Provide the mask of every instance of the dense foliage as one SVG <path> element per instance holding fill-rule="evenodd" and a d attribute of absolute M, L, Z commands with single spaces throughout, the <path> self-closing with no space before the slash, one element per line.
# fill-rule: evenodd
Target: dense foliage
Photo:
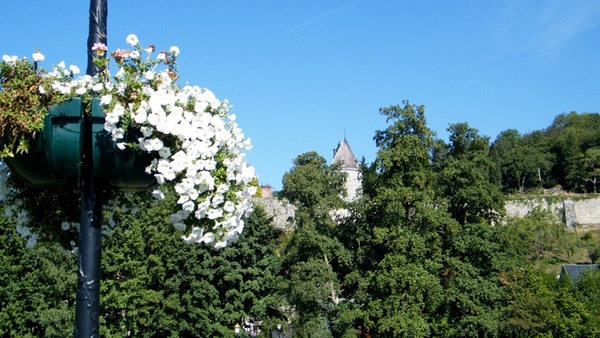
<path fill-rule="evenodd" d="M 577 193 L 584 193 L 597 192 L 600 174 L 600 115 L 596 113 L 587 113 L 579 114 L 573 112 L 558 115 L 550 126 L 546 129 L 523 134 L 514 129 L 510 129 L 502 132 L 491 145 L 491 156 L 496 165 L 496 175 L 500 184 L 505 192 L 524 191 L 542 187 L 551 188 L 559 184 L 566 190 Z"/>
<path fill-rule="evenodd" d="M 138 213 L 120 209 L 115 217 L 119 225 L 109 236 L 105 236 L 103 246 L 101 296 L 101 336 L 106 337 L 212 337 L 233 335 L 234 324 L 261 321 L 266 328 L 279 320 L 276 305 L 281 303 L 279 290 L 285 286 L 280 275 L 281 265 L 275 251 L 277 235 L 262 208 L 257 208 L 247 221 L 247 227 L 239 241 L 219 250 L 203 245 L 190 245 L 181 239 L 181 232 L 171 227 L 164 227 L 172 211 L 162 206 L 156 206 L 148 196 L 132 196 L 139 207 Z M 73 252 L 66 251 L 58 244 L 49 247 L 42 243 L 30 249 L 26 248 L 26 240 L 18 235 L 13 226 L 1 222 L 0 234 L 0 337 L 64 337 L 73 335 L 74 322 L 77 257 Z"/>
<path fill-rule="evenodd" d="M 515 129 L 502 132 L 493 142 L 465 123 L 450 124 L 448 141 L 439 139 L 427 126 L 424 107 L 406 102 L 379 110 L 387 121 L 387 128 L 374 132 L 378 153 L 373 163 L 360 163 L 363 182 L 361 198 L 348 204 L 342 200 L 345 175 L 314 151 L 299 155 L 283 178 L 283 188 L 278 195 L 297 205 L 295 229 L 289 232 L 275 232 L 263 208 L 255 208 L 239 241 L 219 251 L 207 246 L 186 244 L 175 229 L 162 226 L 173 212 L 163 204 L 155 204 L 146 196 L 131 196 L 135 210 L 119 209 L 113 217 L 117 225 L 104 240 L 101 324 L 103 337 L 203 337 L 232 336 L 236 322 L 260 336 L 340 337 L 600 337 L 600 274 L 592 271 L 575 280 L 556 279 L 558 269 L 563 263 L 581 262 L 581 251 L 592 263 L 600 258 L 599 233 L 570 231 L 540 211 L 521 219 L 503 219 L 504 192 L 519 192 L 559 184 L 575 192 L 595 191 L 599 135 L 596 114 L 561 114 L 549 128 L 521 136 Z M 40 243 L 31 250 L 4 219 L 0 224 L 0 336 L 32 336 L 62 337 L 71 333 L 74 317 L 75 255 L 59 246 Z"/>

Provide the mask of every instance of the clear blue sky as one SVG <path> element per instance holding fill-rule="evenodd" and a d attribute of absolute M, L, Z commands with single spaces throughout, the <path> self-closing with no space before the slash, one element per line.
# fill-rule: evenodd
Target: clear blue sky
<path fill-rule="evenodd" d="M 314 151 L 331 161 L 332 150 L 345 135 L 356 156 L 373 162 L 376 150 L 373 138 L 375 130 L 386 128 L 385 119 L 377 113 L 379 108 L 408 101 L 425 106 L 428 126 L 447 141 L 446 127 L 451 123 L 465 122 L 493 140 L 503 130 L 514 128 L 524 133 L 548 127 L 556 115 L 567 112 L 600 112 L 600 1 L 441 1 L 307 0 L 299 1 L 251 0 L 187 1 L 109 0 L 108 27 L 109 49 L 124 48 L 126 35 L 136 33 L 143 45 L 153 43 L 164 50 L 175 44 L 181 49 L 180 72 L 183 81 L 209 88 L 221 99 L 229 99 L 240 125 L 255 146 L 248 154 L 249 161 L 256 168 L 261 184 L 269 184 L 279 191 L 283 174 L 292 167 L 292 159 L 305 152 Z M 64 60 L 85 70 L 89 2 L 80 0 L 4 0 L 0 13 L 0 54 L 28 56 L 39 46 L 46 57 L 46 67 Z"/>

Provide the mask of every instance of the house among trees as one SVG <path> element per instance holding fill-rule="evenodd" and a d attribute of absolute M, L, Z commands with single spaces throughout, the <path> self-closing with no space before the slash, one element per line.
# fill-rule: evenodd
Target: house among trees
<path fill-rule="evenodd" d="M 346 183 L 346 189 L 347 195 L 344 199 L 349 202 L 355 200 L 360 193 L 361 182 L 359 166 L 358 165 L 358 161 L 355 157 L 347 141 L 345 135 L 343 140 L 334 151 L 334 154 L 332 164 L 340 164 L 342 172 L 347 174 Z"/>
<path fill-rule="evenodd" d="M 560 279 L 567 279 L 573 284 L 579 279 L 583 276 L 584 272 L 590 270 L 600 270 L 600 264 L 566 264 L 562 266 L 560 275 L 559 276 Z"/>

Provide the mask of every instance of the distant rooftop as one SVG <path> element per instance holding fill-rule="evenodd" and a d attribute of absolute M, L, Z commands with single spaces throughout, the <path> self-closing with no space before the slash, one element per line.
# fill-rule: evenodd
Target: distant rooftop
<path fill-rule="evenodd" d="M 355 157 L 345 137 L 339 145 L 337 149 L 334 149 L 334 156 L 332 164 L 342 163 L 341 164 L 342 169 L 359 169 L 358 161 Z"/>
<path fill-rule="evenodd" d="M 600 270 L 600 264 L 566 264 L 562 266 L 560 278 L 567 277 L 573 283 L 578 279 L 583 276 L 584 271 L 592 269 Z"/>

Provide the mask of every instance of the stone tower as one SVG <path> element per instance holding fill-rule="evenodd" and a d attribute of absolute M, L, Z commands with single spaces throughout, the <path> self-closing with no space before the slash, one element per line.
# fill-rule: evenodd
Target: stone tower
<path fill-rule="evenodd" d="M 333 164 L 341 163 L 341 172 L 347 173 L 346 187 L 347 195 L 344 199 L 347 201 L 354 201 L 360 193 L 361 183 L 360 172 L 357 159 L 355 157 L 345 137 L 344 137 L 343 141 L 338 145 L 337 149 L 334 149 L 334 155 L 332 163 Z"/>

